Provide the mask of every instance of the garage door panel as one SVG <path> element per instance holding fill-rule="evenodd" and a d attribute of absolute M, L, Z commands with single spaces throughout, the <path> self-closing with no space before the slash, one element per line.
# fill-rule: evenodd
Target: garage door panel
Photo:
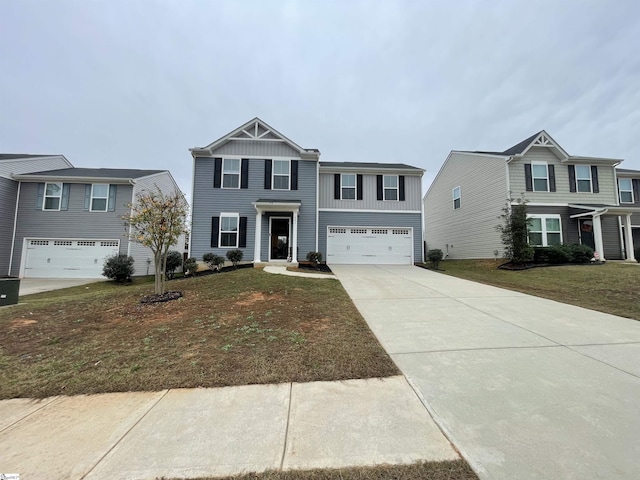
<path fill-rule="evenodd" d="M 108 257 L 119 253 L 119 240 L 86 240 L 66 239 L 54 240 L 38 239 L 36 240 L 27 240 L 27 250 L 26 254 L 24 276 L 34 278 L 101 278 L 104 260 Z"/>
<path fill-rule="evenodd" d="M 364 227 L 328 227 L 327 236 L 327 263 L 340 264 L 412 264 L 412 259 L 413 240 L 411 228 Z"/>

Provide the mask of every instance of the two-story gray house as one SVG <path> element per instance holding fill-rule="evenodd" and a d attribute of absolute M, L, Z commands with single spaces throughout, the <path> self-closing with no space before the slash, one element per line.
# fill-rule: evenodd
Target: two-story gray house
<path fill-rule="evenodd" d="M 640 171 L 636 170 L 616 168 L 617 183 L 619 195 L 619 202 L 621 207 L 636 207 L 640 209 Z M 633 244 L 637 250 L 640 245 L 640 213 L 637 212 L 631 216 L 631 227 Z M 624 232 L 624 224 L 623 226 L 623 234 Z"/>
<path fill-rule="evenodd" d="M 129 240 L 123 217 L 131 212 L 128 204 L 134 203 L 137 193 L 158 188 L 167 193 L 179 190 L 169 171 L 155 170 L 76 168 L 62 156 L 26 157 L 14 154 L 12 162 L 1 160 L 0 197 L 7 200 L 2 205 L 4 222 L 0 242 L 0 266 L 3 274 L 24 277 L 47 278 L 101 278 L 104 258 L 118 253 L 131 255 L 134 259 L 135 275 L 145 275 L 153 272 L 153 256 L 148 248 Z M 184 238 L 174 249 L 184 252 Z M 41 162 L 33 162 L 36 157 Z"/>
<path fill-rule="evenodd" d="M 206 146 L 190 149 L 194 163 L 192 219 L 190 251 L 192 256 L 201 259 L 204 253 L 212 252 L 222 256 L 231 249 L 240 248 L 244 254 L 244 260 L 255 263 L 276 262 L 296 262 L 312 251 L 319 251 L 329 263 L 412 263 L 421 259 L 421 185 L 422 169 L 401 164 L 319 162 L 320 150 L 303 148 L 256 117 L 226 135 Z"/>
<path fill-rule="evenodd" d="M 491 258 L 502 256 L 503 248 L 499 234 L 495 229 L 507 199 L 525 198 L 530 219 L 529 240 L 532 245 L 546 246 L 564 243 L 579 243 L 591 246 L 604 259 L 634 259 L 631 215 L 640 211 L 632 202 L 621 202 L 615 168 L 623 160 L 569 155 L 547 132 L 541 131 L 505 151 L 451 151 L 424 197 L 424 237 L 428 249 L 441 248 L 450 259 Z"/>

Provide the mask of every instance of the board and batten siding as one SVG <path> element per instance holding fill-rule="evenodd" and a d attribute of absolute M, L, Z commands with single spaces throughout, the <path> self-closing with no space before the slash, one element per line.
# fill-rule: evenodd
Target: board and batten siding
<path fill-rule="evenodd" d="M 422 261 L 422 241 L 421 230 L 422 226 L 421 215 L 418 213 L 393 213 L 359 212 L 321 211 L 319 217 L 318 247 L 323 256 L 323 260 L 327 258 L 327 226 L 334 226 L 357 227 L 388 227 L 397 228 L 404 227 L 413 229 L 413 248 L 414 262 Z"/>
<path fill-rule="evenodd" d="M 219 216 L 221 212 L 236 213 L 247 218 L 247 239 L 246 248 L 241 249 L 244 253 L 243 261 L 254 261 L 256 210 L 252 203 L 260 199 L 275 200 L 298 200 L 301 204 L 298 220 L 298 250 L 303 259 L 308 251 L 314 251 L 316 244 L 315 234 L 316 230 L 316 184 L 317 162 L 291 157 L 298 160 L 298 190 L 268 190 L 264 188 L 265 159 L 249 159 L 248 189 L 235 189 L 213 188 L 214 166 L 214 158 L 204 157 L 195 157 L 194 162 L 194 182 L 192 206 L 191 245 L 190 256 L 200 260 L 205 253 L 212 252 L 224 257 L 229 248 L 211 248 L 212 217 Z M 267 216 L 263 215 L 262 221 L 261 240 L 262 247 L 261 260 L 266 261 L 268 257 L 263 257 L 269 237 L 269 233 Z"/>
<path fill-rule="evenodd" d="M 334 174 L 339 172 L 325 173 L 321 172 L 319 186 L 319 208 L 352 209 L 377 210 L 390 210 L 399 211 L 406 210 L 421 211 L 421 176 L 402 174 L 405 178 L 405 201 L 381 201 L 377 200 L 377 183 L 376 174 L 363 174 L 363 200 L 339 200 L 334 199 Z M 348 174 L 358 174 L 357 170 L 348 172 L 341 172 Z M 393 172 L 383 173 L 391 176 L 397 174 Z"/>
<path fill-rule="evenodd" d="M 21 159 L 9 160 L 0 160 L 0 177 L 10 178 L 13 173 L 14 175 L 51 170 L 63 169 L 72 167 L 72 165 L 61 156 L 52 156 L 48 157 L 29 157 Z"/>
<path fill-rule="evenodd" d="M 533 147 L 521 158 L 514 159 L 509 165 L 510 190 L 516 195 L 524 194 L 529 203 L 552 203 L 589 204 L 617 204 L 617 192 L 614 166 L 597 164 L 599 193 L 570 192 L 568 164 L 562 162 L 546 147 Z M 556 192 L 542 192 L 526 191 L 525 169 L 524 164 L 543 160 L 554 167 L 556 182 Z M 588 165 L 582 163 L 579 165 Z"/>
<path fill-rule="evenodd" d="M 18 182 L 6 178 L 0 177 L 0 276 L 9 275 L 9 269 L 11 246 L 12 241 L 14 224 L 16 203 L 18 187 Z"/>
<path fill-rule="evenodd" d="M 132 186 L 128 184 L 118 184 L 116 194 L 115 211 L 109 212 L 92 212 L 84 210 L 85 184 L 70 184 L 68 210 L 62 211 L 45 211 L 36 208 L 38 189 L 38 182 L 22 182 L 21 186 L 15 244 L 12 267 L 12 275 L 18 275 L 21 261 L 24 238 L 61 239 L 89 239 L 120 240 L 119 252 L 127 254 L 127 239 L 122 216 L 129 214 L 129 210 L 125 205 L 131 201 L 132 195 Z"/>
<path fill-rule="evenodd" d="M 299 158 L 299 153 L 284 142 L 275 141 L 245 140 L 231 140 L 213 151 L 212 155 L 217 156 L 231 155 L 234 156 L 264 156 L 265 158 L 278 157 L 288 157 L 294 159 Z"/>
<path fill-rule="evenodd" d="M 505 158 L 474 155 L 458 152 L 452 152 L 436 177 L 424 198 L 424 235 L 427 249 L 440 249 L 454 259 L 493 258 L 495 249 L 499 251 L 498 257 L 503 255 L 503 247 L 500 236 L 495 227 L 502 222 L 500 216 L 509 196 L 506 178 Z M 453 190 L 456 186 L 461 188 L 461 205 L 459 209 L 453 209 Z"/>

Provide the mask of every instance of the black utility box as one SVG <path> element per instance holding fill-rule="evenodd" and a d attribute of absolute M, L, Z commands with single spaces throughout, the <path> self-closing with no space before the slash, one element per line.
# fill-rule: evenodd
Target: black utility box
<path fill-rule="evenodd" d="M 20 283 L 20 279 L 17 277 L 0 276 L 0 306 L 13 305 L 18 303 L 19 291 Z"/>

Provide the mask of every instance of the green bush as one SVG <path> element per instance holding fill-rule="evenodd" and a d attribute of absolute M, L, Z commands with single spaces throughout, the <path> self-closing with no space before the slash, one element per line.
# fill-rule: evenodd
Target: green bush
<path fill-rule="evenodd" d="M 593 249 L 585 245 L 575 244 L 565 244 L 548 247 L 534 247 L 534 263 L 551 264 L 559 264 L 574 263 L 578 264 L 585 263 L 589 263 L 593 257 Z"/>
<path fill-rule="evenodd" d="M 322 256 L 321 252 L 311 251 L 307 253 L 306 257 L 307 261 L 311 262 L 314 266 L 317 266 L 322 260 Z"/>
<path fill-rule="evenodd" d="M 190 257 L 192 258 L 187 258 L 184 263 L 183 267 L 185 274 L 192 275 L 196 273 L 198 269 L 198 266 L 196 258 Z"/>
<path fill-rule="evenodd" d="M 443 251 L 440 249 L 432 249 L 427 252 L 427 257 L 429 261 L 432 268 L 437 269 L 438 269 L 440 261 L 443 259 Z"/>
<path fill-rule="evenodd" d="M 228 260 L 232 262 L 233 266 L 236 267 L 242 259 L 243 257 L 243 251 L 239 249 L 235 249 L 227 251 L 226 256 Z"/>
<path fill-rule="evenodd" d="M 134 262 L 133 257 L 123 254 L 119 254 L 107 258 L 104 263 L 102 275 L 118 283 L 123 283 L 131 280 L 131 277 L 135 271 L 133 264 Z"/>
<path fill-rule="evenodd" d="M 203 255 L 203 261 L 208 265 L 210 269 L 215 270 L 219 270 L 225 262 L 224 257 L 219 256 L 213 253 L 207 253 Z"/>
<path fill-rule="evenodd" d="M 182 254 L 177 251 L 169 251 L 167 255 L 165 272 L 166 278 L 170 279 L 173 278 L 175 272 L 182 264 Z"/>
<path fill-rule="evenodd" d="M 571 262 L 577 264 L 586 263 L 590 263 L 591 259 L 593 258 L 594 250 L 590 247 L 586 245 L 576 244 L 570 244 L 566 246 L 569 248 L 572 257 Z"/>

